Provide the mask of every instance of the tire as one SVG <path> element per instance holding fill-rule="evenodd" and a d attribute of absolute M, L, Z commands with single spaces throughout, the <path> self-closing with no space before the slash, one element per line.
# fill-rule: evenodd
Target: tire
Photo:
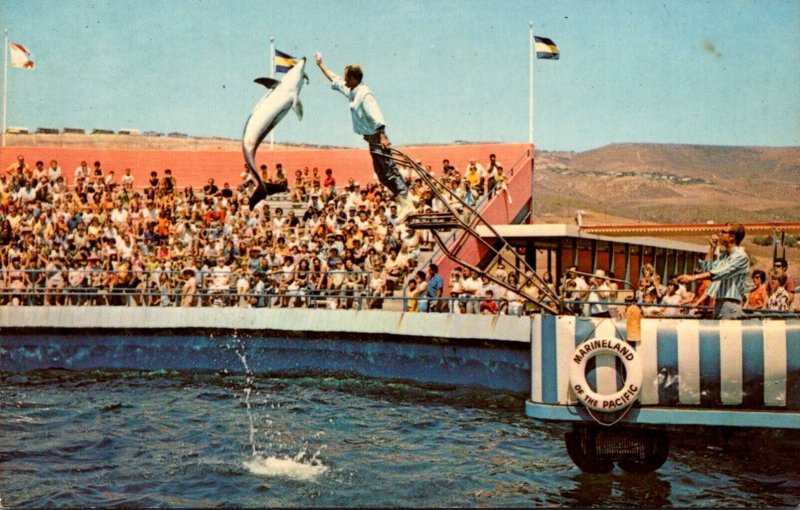
<path fill-rule="evenodd" d="M 663 431 L 652 431 L 655 436 L 652 440 L 652 448 L 648 448 L 649 452 L 645 459 L 620 459 L 617 463 L 620 468 L 630 473 L 649 473 L 658 469 L 666 462 L 669 452 L 669 443 L 667 434 Z"/>
<path fill-rule="evenodd" d="M 565 441 L 568 454 L 575 465 L 585 473 L 598 474 L 610 473 L 614 467 L 614 463 L 609 460 L 602 460 L 592 455 L 588 455 L 584 453 L 581 443 L 581 434 L 576 432 L 570 432 L 565 434 Z"/>

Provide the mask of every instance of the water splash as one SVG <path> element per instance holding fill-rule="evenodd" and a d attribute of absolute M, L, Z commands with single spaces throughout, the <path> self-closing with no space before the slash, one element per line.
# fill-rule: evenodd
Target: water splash
<path fill-rule="evenodd" d="M 253 457 L 257 457 L 257 452 L 255 439 L 256 429 L 252 413 L 250 398 L 253 380 L 253 374 L 249 367 L 247 362 L 245 345 L 242 340 L 234 336 L 237 341 L 237 348 L 231 348 L 242 362 L 245 372 L 245 383 L 244 394 L 249 426 L 249 438 Z"/>
<path fill-rule="evenodd" d="M 321 450 L 317 450 L 312 456 L 308 457 L 306 450 L 302 448 L 294 457 L 286 456 L 280 457 L 275 455 L 265 456 L 258 452 L 256 441 L 256 427 L 250 400 L 254 379 L 254 375 L 248 364 L 246 354 L 246 346 L 243 340 L 234 335 L 236 346 L 226 345 L 241 359 L 245 372 L 245 385 L 244 392 L 249 428 L 249 437 L 252 453 L 251 459 L 244 462 L 244 466 L 253 474 L 271 477 L 283 477 L 303 481 L 313 481 L 329 469 L 318 458 Z M 281 436 L 281 431 L 274 431 L 272 435 Z M 266 420 L 267 425 L 273 424 L 272 420 Z M 289 439 L 294 443 L 294 438 L 289 435 Z"/>
<path fill-rule="evenodd" d="M 329 469 L 318 459 L 316 454 L 309 459 L 306 459 L 306 452 L 302 451 L 292 458 L 271 456 L 265 457 L 257 454 L 250 460 L 243 463 L 253 474 L 270 477 L 284 477 L 296 480 L 305 481 L 313 481 Z"/>

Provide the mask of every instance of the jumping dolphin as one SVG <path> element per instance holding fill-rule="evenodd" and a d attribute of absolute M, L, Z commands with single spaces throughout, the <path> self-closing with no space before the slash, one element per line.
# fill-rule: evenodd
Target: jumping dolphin
<path fill-rule="evenodd" d="M 308 83 L 308 78 L 304 72 L 307 58 L 303 57 L 287 72 L 282 80 L 278 81 L 271 78 L 258 78 L 254 81 L 268 88 L 268 92 L 256 105 L 246 123 L 243 134 L 242 145 L 247 168 L 254 177 L 257 187 L 250 199 L 249 204 L 251 209 L 268 195 L 285 191 L 289 188 L 283 184 L 265 183 L 256 170 L 255 161 L 255 154 L 258 147 L 266 136 L 286 114 L 290 108 L 293 108 L 299 119 L 302 120 L 303 110 L 299 95 L 304 79 Z"/>

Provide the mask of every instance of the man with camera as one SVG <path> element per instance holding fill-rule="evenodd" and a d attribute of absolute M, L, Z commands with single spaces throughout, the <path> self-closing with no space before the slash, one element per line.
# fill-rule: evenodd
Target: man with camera
<path fill-rule="evenodd" d="M 745 236 L 745 228 L 739 223 L 728 223 L 716 234 L 712 235 L 709 241 L 709 249 L 705 259 L 701 264 L 703 272 L 696 274 L 683 274 L 677 278 L 679 283 L 689 283 L 705 280 L 710 280 L 706 294 L 715 300 L 713 319 L 737 319 L 743 316 L 742 303 L 748 294 L 750 285 L 749 272 L 750 262 L 749 257 L 745 251 L 740 245 Z"/>

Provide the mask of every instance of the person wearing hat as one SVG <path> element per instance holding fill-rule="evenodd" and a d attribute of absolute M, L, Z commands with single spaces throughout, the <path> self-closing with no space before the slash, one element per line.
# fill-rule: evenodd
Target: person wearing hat
<path fill-rule="evenodd" d="M 611 317 L 608 305 L 608 299 L 610 290 L 605 272 L 601 269 L 597 269 L 594 274 L 590 279 L 590 289 L 588 299 L 589 316 L 594 317 L 602 317 L 609 318 Z"/>

